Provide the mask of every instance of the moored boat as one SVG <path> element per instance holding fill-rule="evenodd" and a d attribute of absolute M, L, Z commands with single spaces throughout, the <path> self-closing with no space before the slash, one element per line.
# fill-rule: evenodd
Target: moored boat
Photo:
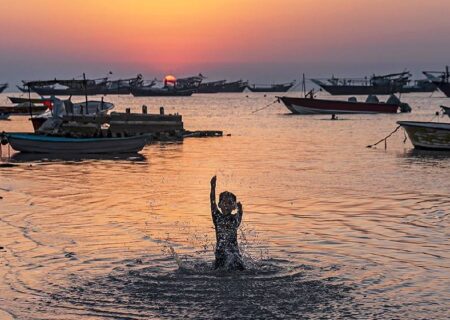
<path fill-rule="evenodd" d="M 60 118 L 66 115 L 103 115 L 114 108 L 114 104 L 102 100 L 100 101 L 88 101 L 77 103 L 73 103 L 69 100 L 62 100 L 55 98 L 45 100 L 51 102 L 51 108 L 47 109 L 44 113 L 31 117 L 31 121 L 34 129 L 36 131 L 50 118 Z"/>
<path fill-rule="evenodd" d="M 296 81 L 292 81 L 292 82 L 280 84 L 264 85 L 256 86 L 255 84 L 251 86 L 249 84 L 248 89 L 253 92 L 286 92 L 293 87 Z"/>
<path fill-rule="evenodd" d="M 47 108 L 47 106 L 43 105 L 36 105 L 27 103 L 23 103 L 16 106 L 0 106 L 0 113 L 5 113 L 17 115 L 22 115 L 37 114 L 45 112 Z"/>
<path fill-rule="evenodd" d="M 382 75 L 374 75 L 369 78 L 366 77 L 362 78 L 338 78 L 333 76 L 327 79 L 311 79 L 312 82 L 319 86 L 325 91 L 333 95 L 359 95 L 382 94 L 392 94 L 401 91 L 402 87 L 407 84 L 411 75 L 407 70 L 405 72 Z"/>
<path fill-rule="evenodd" d="M 197 93 L 219 93 L 221 89 L 226 82 L 226 80 L 217 80 L 219 81 L 203 82 L 202 82 L 198 88 Z"/>
<path fill-rule="evenodd" d="M 163 87 L 154 87 L 156 81 L 152 81 L 151 85 L 136 86 L 131 89 L 132 96 L 190 96 L 197 91 L 203 79 L 203 75 L 194 76 L 183 78 L 178 79 L 171 75 L 165 76 Z"/>
<path fill-rule="evenodd" d="M 105 90 L 108 79 L 106 78 L 102 78 L 98 79 L 80 79 L 82 80 L 74 79 L 69 80 L 63 79 L 59 79 L 39 81 L 23 81 L 24 88 L 19 88 L 22 92 L 30 89 L 30 91 L 35 92 L 41 96 L 48 96 L 52 95 L 56 96 L 61 95 L 65 96 L 94 95 L 101 94 Z"/>
<path fill-rule="evenodd" d="M 416 149 L 444 150 L 450 150 L 450 123 L 423 122 L 413 121 L 398 121 L 397 123 L 404 128 L 407 133 L 409 138 Z"/>
<path fill-rule="evenodd" d="M 449 68 L 450 67 L 446 66 L 444 71 L 423 71 L 423 74 L 434 84 L 448 97 L 450 97 L 450 75 Z"/>
<path fill-rule="evenodd" d="M 29 153 L 64 154 L 102 154 L 106 153 L 110 154 L 119 153 L 136 153 L 142 150 L 149 141 L 150 136 L 146 135 L 142 135 L 129 137 L 113 138 L 108 137 L 90 138 L 72 138 L 51 136 L 29 133 L 5 133 L 4 136 L 13 149 L 20 152 Z"/>
<path fill-rule="evenodd" d="M 248 86 L 248 81 L 239 80 L 237 81 L 231 82 L 227 82 L 225 83 L 220 87 L 218 92 L 225 93 L 236 93 L 243 92 Z"/>
<path fill-rule="evenodd" d="M 388 103 L 372 102 L 358 102 L 356 99 L 348 101 L 319 99 L 308 97 L 303 98 L 299 97 L 291 97 L 284 96 L 280 97 L 277 97 L 292 113 L 304 115 L 323 114 L 363 114 L 386 113 L 397 113 L 401 103 L 398 99 L 391 99 L 386 102 Z"/>

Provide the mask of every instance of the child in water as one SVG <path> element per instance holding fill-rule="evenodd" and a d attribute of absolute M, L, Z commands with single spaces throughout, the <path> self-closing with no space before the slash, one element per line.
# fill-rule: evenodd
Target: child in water
<path fill-rule="evenodd" d="M 215 260 L 214 269 L 238 270 L 244 270 L 244 264 L 239 249 L 237 239 L 237 231 L 241 222 L 243 213 L 241 203 L 236 201 L 236 197 L 233 193 L 226 191 L 221 193 L 219 197 L 219 202 L 217 207 L 215 192 L 217 179 L 215 175 L 211 180 L 211 190 L 210 197 L 212 217 L 216 232 L 216 239 Z M 237 214 L 232 214 L 233 209 L 237 209 Z"/>

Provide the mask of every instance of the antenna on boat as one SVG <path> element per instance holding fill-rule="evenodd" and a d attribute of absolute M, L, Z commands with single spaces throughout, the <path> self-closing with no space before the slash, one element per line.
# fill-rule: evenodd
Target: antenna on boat
<path fill-rule="evenodd" d="M 305 75 L 303 72 L 302 77 L 302 87 L 303 95 L 306 96 L 306 84 L 305 79 Z"/>
<path fill-rule="evenodd" d="M 29 109 L 30 117 L 31 119 L 33 115 L 32 111 L 31 96 L 31 89 L 29 84 L 27 85 L 28 89 L 28 93 L 29 105 Z"/>
<path fill-rule="evenodd" d="M 83 74 L 83 83 L 85 91 L 85 98 L 86 104 L 85 113 L 88 114 L 88 101 L 87 86 L 87 82 L 86 77 L 84 72 Z"/>

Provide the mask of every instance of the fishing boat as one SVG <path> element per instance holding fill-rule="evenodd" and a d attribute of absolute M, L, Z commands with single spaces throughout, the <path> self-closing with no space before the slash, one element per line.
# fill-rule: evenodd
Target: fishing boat
<path fill-rule="evenodd" d="M 253 92 L 286 92 L 294 86 L 296 81 L 294 79 L 294 81 L 287 83 L 280 84 L 264 85 L 256 86 L 255 84 L 251 86 L 248 86 L 248 89 Z"/>
<path fill-rule="evenodd" d="M 26 103 L 21 103 L 21 104 L 14 106 L 0 106 L 0 113 L 8 114 L 21 115 L 38 114 L 45 112 L 47 110 L 47 106 L 43 105 L 38 105 Z"/>
<path fill-rule="evenodd" d="M 196 93 L 203 79 L 201 75 L 178 79 L 171 75 L 165 76 L 163 87 L 154 87 L 155 82 L 150 85 L 144 86 L 137 86 L 131 89 L 132 96 L 191 96 L 195 91 Z"/>
<path fill-rule="evenodd" d="M 142 135 L 129 137 L 113 138 L 108 137 L 90 138 L 73 138 L 52 136 L 29 133 L 5 133 L 2 138 L 6 138 L 6 140 L 14 150 L 26 153 L 66 154 L 101 154 L 136 153 L 142 150 L 149 141 L 150 135 Z"/>
<path fill-rule="evenodd" d="M 384 95 L 396 93 L 425 92 L 432 92 L 436 89 L 436 85 L 425 79 L 416 81 L 411 85 L 409 84 L 411 75 L 412 74 L 407 71 L 399 73 L 395 73 L 383 75 L 372 75 L 369 79 L 368 77 L 360 78 L 338 78 L 333 76 L 327 79 L 311 79 L 312 82 L 319 86 L 325 91 L 333 95 L 363 95 L 380 94 Z"/>
<path fill-rule="evenodd" d="M 217 93 L 221 91 L 221 89 L 226 82 L 226 80 L 217 80 L 219 81 L 203 82 L 202 82 L 198 88 L 197 93 Z"/>
<path fill-rule="evenodd" d="M 104 86 L 99 88 L 99 94 L 108 95 L 113 94 L 122 95 L 126 95 L 131 94 L 132 88 L 142 86 L 144 82 L 143 77 L 140 73 L 137 76 L 133 78 L 113 80 L 108 80 L 104 85 Z M 154 80 L 152 83 L 154 84 Z"/>
<path fill-rule="evenodd" d="M 355 97 L 348 100 L 350 101 L 317 99 L 313 97 L 312 92 L 306 97 L 286 97 L 288 96 L 277 97 L 279 102 L 281 101 L 293 114 L 309 115 L 318 114 L 364 114 L 387 113 L 397 113 L 401 103 L 395 96 L 391 96 L 386 103 L 379 102 L 373 96 L 367 99 L 366 102 L 358 102 Z"/>
<path fill-rule="evenodd" d="M 82 80 L 73 79 L 67 80 L 63 79 L 59 79 L 39 81 L 23 81 L 24 88 L 19 90 L 28 92 L 27 88 L 41 96 L 48 96 L 52 95 L 56 96 L 60 95 L 67 96 L 75 96 L 94 95 L 101 94 L 105 90 L 108 79 L 106 78 L 102 78 L 98 79 L 80 79 Z"/>
<path fill-rule="evenodd" d="M 51 103 L 51 107 L 46 110 L 45 112 L 30 118 L 32 124 L 35 131 L 39 130 L 43 123 L 47 121 L 50 118 L 60 118 L 66 115 L 84 115 L 88 116 L 95 115 L 103 115 L 114 108 L 114 104 L 102 100 L 100 101 L 93 101 L 89 100 L 84 102 L 76 103 L 72 103 L 70 99 L 65 101 L 55 98 L 50 99 Z"/>
<path fill-rule="evenodd" d="M 18 97 L 14 97 L 8 96 L 8 98 L 12 103 L 17 104 L 26 103 L 30 102 L 34 104 L 43 104 L 47 102 L 51 102 L 50 98 L 32 98 Z"/>
<path fill-rule="evenodd" d="M 444 150 L 450 150 L 450 123 L 423 122 L 413 121 L 398 121 L 397 123 L 404 128 L 407 133 L 409 138 L 416 149 Z"/>
<path fill-rule="evenodd" d="M 2 84 L 0 84 L 0 93 L 2 93 L 8 86 L 8 84 L 6 83 Z"/>
<path fill-rule="evenodd" d="M 218 92 L 225 93 L 236 93 L 243 92 L 248 86 L 248 81 L 238 80 L 239 81 L 229 82 L 225 82 L 220 88 Z"/>
<path fill-rule="evenodd" d="M 450 77 L 449 66 L 446 66 L 444 71 L 423 71 L 423 74 L 434 84 L 448 97 L 450 97 Z"/>

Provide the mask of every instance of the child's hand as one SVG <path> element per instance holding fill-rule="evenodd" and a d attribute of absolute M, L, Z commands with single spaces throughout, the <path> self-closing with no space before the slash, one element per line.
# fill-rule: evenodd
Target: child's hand
<path fill-rule="evenodd" d="M 210 182 L 212 187 L 215 187 L 216 185 L 217 177 L 215 176 L 213 176 Z"/>

